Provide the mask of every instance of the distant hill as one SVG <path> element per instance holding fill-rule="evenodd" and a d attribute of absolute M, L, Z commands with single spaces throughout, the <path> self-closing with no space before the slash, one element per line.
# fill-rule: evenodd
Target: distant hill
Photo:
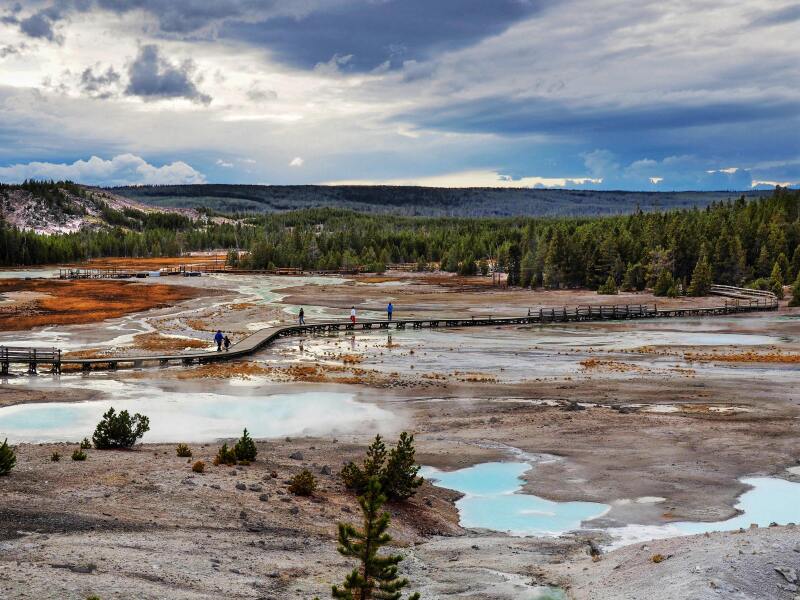
<path fill-rule="evenodd" d="M 486 216 L 591 216 L 630 213 L 638 207 L 645 211 L 665 210 L 706 206 L 713 202 L 736 198 L 742 195 L 752 198 L 770 195 L 772 191 L 720 192 L 641 192 L 506 188 L 438 188 L 403 186 L 273 186 L 208 184 L 203 185 L 140 186 L 112 188 L 113 193 L 136 201 L 163 208 L 204 208 L 225 213 L 268 213 L 315 207 L 336 207 L 371 213 L 386 213 L 405 215 L 481 217 Z"/>
<path fill-rule="evenodd" d="M 0 220 L 21 230 L 44 234 L 74 233 L 86 229 L 107 229 L 118 226 L 141 230 L 145 225 L 186 223 L 201 217 L 198 211 L 191 209 L 161 208 L 146 204 L 99 189 L 78 185 L 71 182 L 29 181 L 19 185 L 0 184 Z"/>

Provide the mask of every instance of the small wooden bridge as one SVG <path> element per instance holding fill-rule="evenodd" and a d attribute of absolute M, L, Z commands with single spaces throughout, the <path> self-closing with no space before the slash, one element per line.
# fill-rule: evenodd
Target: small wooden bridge
<path fill-rule="evenodd" d="M 192 365 L 231 360 L 251 355 L 268 346 L 279 338 L 309 334 L 374 330 L 392 330 L 494 326 L 535 325 L 556 323 L 587 322 L 719 316 L 753 312 L 777 310 L 779 306 L 775 294 L 726 286 L 714 286 L 713 293 L 734 297 L 720 305 L 711 307 L 661 308 L 656 304 L 590 305 L 529 309 L 527 315 L 512 317 L 487 317 L 380 320 L 321 322 L 264 328 L 243 339 L 226 351 L 206 351 L 161 355 L 120 356 L 92 358 L 63 358 L 60 350 L 53 348 L 0 347 L 0 370 L 7 376 L 11 364 L 26 364 L 30 374 L 37 374 L 39 364 L 50 365 L 52 373 L 60 373 L 65 365 L 79 366 L 83 371 L 100 370 L 115 370 L 123 366 L 138 368 L 153 365 L 166 366 L 172 364 Z"/>

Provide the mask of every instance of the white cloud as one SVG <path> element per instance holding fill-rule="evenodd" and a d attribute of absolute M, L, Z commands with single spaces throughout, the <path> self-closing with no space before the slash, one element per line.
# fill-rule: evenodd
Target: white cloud
<path fill-rule="evenodd" d="M 585 177 L 556 178 L 532 176 L 528 177 L 512 178 L 492 170 L 470 170 L 445 174 L 412 178 L 373 180 L 346 180 L 325 182 L 324 185 L 386 185 L 409 186 L 442 187 L 462 188 L 477 187 L 522 188 L 544 187 L 549 188 L 602 183 L 602 179 L 596 179 Z"/>
<path fill-rule="evenodd" d="M 225 168 L 231 168 L 234 166 L 233 163 L 225 161 L 222 159 L 218 159 L 215 164 L 218 166 Z"/>
<path fill-rule="evenodd" d="M 290 167 L 299 167 L 303 166 L 305 160 L 301 157 L 297 156 L 292 159 L 289 164 Z"/>
<path fill-rule="evenodd" d="M 121 154 L 108 160 L 93 156 L 87 160 L 79 160 L 69 164 L 65 163 L 35 162 L 14 164 L 0 168 L 0 180 L 11 183 L 17 183 L 27 179 L 43 179 L 66 180 L 92 185 L 182 184 L 192 184 L 205 183 L 205 176 L 183 161 L 177 161 L 160 166 L 156 166 L 133 154 Z"/>

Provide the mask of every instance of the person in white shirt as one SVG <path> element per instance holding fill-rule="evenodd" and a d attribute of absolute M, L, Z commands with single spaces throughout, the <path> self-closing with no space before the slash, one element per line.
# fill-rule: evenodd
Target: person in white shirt
<path fill-rule="evenodd" d="M 350 315 L 350 319 L 353 324 L 357 323 L 356 322 L 356 310 L 354 306 L 351 307 Z"/>

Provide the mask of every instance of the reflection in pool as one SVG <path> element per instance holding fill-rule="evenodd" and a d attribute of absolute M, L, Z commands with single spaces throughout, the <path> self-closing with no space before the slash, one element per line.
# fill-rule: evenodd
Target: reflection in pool
<path fill-rule="evenodd" d="M 582 522 L 603 515 L 609 507 L 603 504 L 587 502 L 554 502 L 533 495 L 517 493 L 521 488 L 523 482 L 521 476 L 532 467 L 526 462 L 494 462 L 481 464 L 461 470 L 446 472 L 427 467 L 421 472 L 423 476 L 435 480 L 437 485 L 462 492 L 465 496 L 456 502 L 461 524 L 466 527 L 478 527 L 508 532 L 514 535 L 557 535 L 580 528 Z"/>
<path fill-rule="evenodd" d="M 24 404 L 0 409 L 0 440 L 8 437 L 9 443 L 30 442 L 75 441 L 91 435 L 102 414 L 111 406 L 118 410 L 142 413 L 150 418 L 151 430 L 144 437 L 143 442 L 199 442 L 240 435 L 246 426 L 253 436 L 259 438 L 351 432 L 368 428 L 380 431 L 389 423 L 396 420 L 393 414 L 375 405 L 358 403 L 350 393 L 315 392 L 272 394 L 259 394 L 257 390 L 249 390 L 247 394 L 230 390 L 221 393 L 205 392 L 190 393 L 164 390 L 151 385 L 117 382 L 103 382 L 118 384 L 111 395 L 114 399 L 75 403 Z"/>

